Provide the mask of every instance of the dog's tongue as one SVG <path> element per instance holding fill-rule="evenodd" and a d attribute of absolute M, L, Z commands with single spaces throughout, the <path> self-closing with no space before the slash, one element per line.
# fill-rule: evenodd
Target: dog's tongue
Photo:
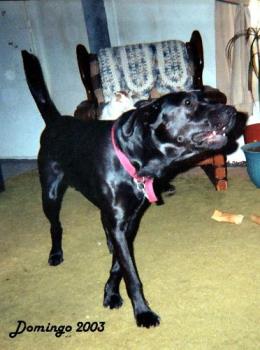
<path fill-rule="evenodd" d="M 207 137 L 205 137 L 209 140 L 212 140 L 213 139 L 217 136 L 217 132 L 214 130 L 213 132 L 209 133 Z"/>
<path fill-rule="evenodd" d="M 208 134 L 210 135 L 207 136 L 208 140 L 210 140 L 217 138 L 215 137 L 221 136 L 225 137 L 226 135 L 224 131 L 224 128 L 223 131 L 219 132 L 215 131 L 215 130 Z"/>

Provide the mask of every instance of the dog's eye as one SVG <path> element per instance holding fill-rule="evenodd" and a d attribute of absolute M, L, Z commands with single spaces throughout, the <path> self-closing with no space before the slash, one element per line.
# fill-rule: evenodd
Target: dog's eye
<path fill-rule="evenodd" d="M 187 106 L 190 106 L 191 104 L 191 103 L 190 99 L 185 99 L 184 103 L 186 107 Z"/>
<path fill-rule="evenodd" d="M 180 135 L 177 137 L 177 142 L 182 143 L 184 142 L 184 137 Z"/>

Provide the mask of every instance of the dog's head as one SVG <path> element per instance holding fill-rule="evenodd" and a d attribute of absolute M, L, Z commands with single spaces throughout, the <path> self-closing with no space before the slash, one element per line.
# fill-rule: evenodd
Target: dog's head
<path fill-rule="evenodd" d="M 227 135 L 234 125 L 235 121 L 236 111 L 233 107 L 221 104 L 212 104 L 205 101 L 201 92 L 179 92 L 166 95 L 148 104 L 133 111 L 128 112 L 119 119 L 118 123 L 120 131 L 118 135 L 120 144 L 125 152 L 136 162 L 143 176 L 142 169 L 149 160 L 154 160 L 153 164 L 159 166 L 158 160 L 167 164 L 174 161 L 180 161 L 210 150 L 216 150 L 222 148 L 228 141 Z M 147 170 L 150 166 L 146 166 Z"/>

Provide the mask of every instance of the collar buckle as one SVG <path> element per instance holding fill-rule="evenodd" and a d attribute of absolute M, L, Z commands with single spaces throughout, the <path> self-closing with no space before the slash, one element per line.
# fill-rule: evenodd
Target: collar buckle
<path fill-rule="evenodd" d="M 141 178 L 135 178 L 133 179 L 135 183 L 138 190 L 142 192 L 143 192 L 144 195 L 146 195 L 145 188 L 145 178 L 143 177 Z"/>

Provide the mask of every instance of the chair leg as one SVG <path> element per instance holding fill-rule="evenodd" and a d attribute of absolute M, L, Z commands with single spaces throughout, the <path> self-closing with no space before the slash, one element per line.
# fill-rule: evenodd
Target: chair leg
<path fill-rule="evenodd" d="M 215 187 L 217 191 L 223 191 L 227 190 L 227 184 L 228 186 L 227 177 L 227 170 L 226 165 L 225 156 L 221 154 L 213 156 L 213 160 L 212 164 L 201 165 L 201 167 Z"/>
<path fill-rule="evenodd" d="M 226 159 L 224 155 L 222 154 L 218 154 L 213 157 L 213 164 L 216 182 L 215 186 L 216 186 L 217 191 L 223 191 L 227 190 L 228 183 L 227 178 L 227 174 Z"/>

